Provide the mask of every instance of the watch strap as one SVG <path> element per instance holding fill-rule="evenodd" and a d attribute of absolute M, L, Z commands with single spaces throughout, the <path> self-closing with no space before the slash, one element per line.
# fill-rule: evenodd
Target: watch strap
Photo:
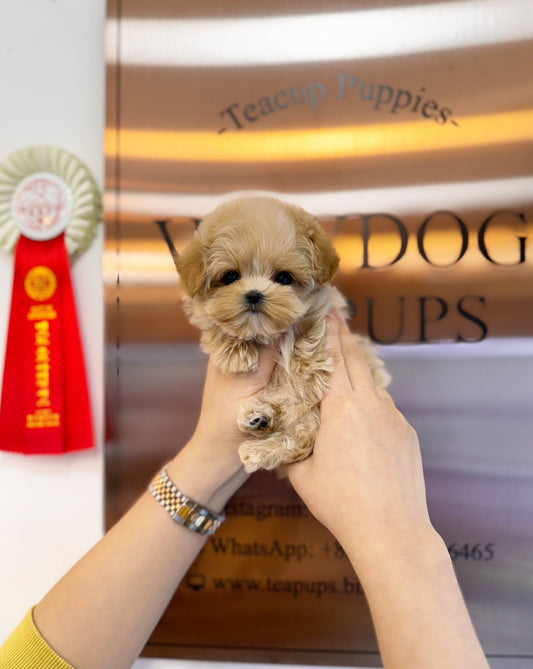
<path fill-rule="evenodd" d="M 211 535 L 217 530 L 225 519 L 225 515 L 216 513 L 208 509 L 199 503 L 183 494 L 170 479 L 167 472 L 166 464 L 148 486 L 148 490 L 152 495 L 169 514 L 173 520 L 190 530 L 203 535 Z"/>

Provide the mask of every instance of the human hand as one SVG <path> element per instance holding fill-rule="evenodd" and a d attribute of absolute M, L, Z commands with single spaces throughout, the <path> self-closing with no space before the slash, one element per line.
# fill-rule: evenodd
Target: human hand
<path fill-rule="evenodd" d="M 293 486 L 316 518 L 325 525 L 342 544 L 356 568 L 382 555 L 384 550 L 395 550 L 407 541 L 416 543 L 416 537 L 435 534 L 429 520 L 419 445 L 416 433 L 396 407 L 387 391 L 376 388 L 361 351 L 345 322 L 336 317 L 328 316 L 327 346 L 334 366 L 330 390 L 321 404 L 321 422 L 313 454 L 306 460 L 287 466 L 286 471 Z"/>
<path fill-rule="evenodd" d="M 239 407 L 262 392 L 269 380 L 276 362 L 277 349 L 273 347 L 260 347 L 258 367 L 255 372 L 241 373 L 223 373 L 210 359 L 208 363 L 200 416 L 193 436 L 168 467 L 170 477 L 182 491 L 197 501 L 207 504 L 214 510 L 222 507 L 227 500 L 244 482 L 247 477 L 238 456 L 238 448 L 247 436 L 238 428 L 237 419 Z"/>

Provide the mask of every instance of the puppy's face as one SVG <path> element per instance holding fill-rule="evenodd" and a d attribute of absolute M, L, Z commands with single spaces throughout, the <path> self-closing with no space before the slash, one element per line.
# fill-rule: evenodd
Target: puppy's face
<path fill-rule="evenodd" d="M 205 327 L 216 325 L 231 337 L 247 340 L 271 341 L 281 333 L 291 328 L 304 316 L 318 287 L 328 283 L 338 264 L 338 258 L 327 236 L 315 219 L 301 209 L 270 198 L 255 197 L 228 202 L 217 208 L 202 221 L 192 241 L 177 261 L 177 268 L 198 317 Z"/>

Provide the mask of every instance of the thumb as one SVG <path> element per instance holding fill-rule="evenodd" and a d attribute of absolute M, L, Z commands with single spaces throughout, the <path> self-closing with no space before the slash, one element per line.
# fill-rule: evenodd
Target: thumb
<path fill-rule="evenodd" d="M 255 394 L 263 390 L 268 383 L 278 359 L 278 346 L 261 346 L 259 350 L 258 365 L 255 371 L 247 374 L 251 394 Z"/>

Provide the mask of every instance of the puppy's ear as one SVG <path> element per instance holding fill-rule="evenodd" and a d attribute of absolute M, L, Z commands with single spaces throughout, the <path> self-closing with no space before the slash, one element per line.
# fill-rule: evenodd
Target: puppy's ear
<path fill-rule="evenodd" d="M 315 246 L 315 269 L 317 272 L 317 281 L 322 285 L 326 284 L 331 280 L 339 265 L 339 257 L 329 237 L 317 220 L 313 219 L 315 230 L 311 235 L 311 239 Z"/>
<path fill-rule="evenodd" d="M 338 268 L 339 262 L 339 257 L 329 237 L 316 218 L 299 207 L 291 206 L 290 211 L 296 226 L 300 229 L 303 235 L 311 242 L 313 249 L 313 263 L 316 279 L 319 284 L 324 285 L 330 281 Z"/>
<path fill-rule="evenodd" d="M 175 256 L 174 260 L 178 273 L 189 296 L 193 297 L 200 291 L 206 280 L 206 269 L 205 256 L 202 245 L 195 235 L 180 256 Z"/>

